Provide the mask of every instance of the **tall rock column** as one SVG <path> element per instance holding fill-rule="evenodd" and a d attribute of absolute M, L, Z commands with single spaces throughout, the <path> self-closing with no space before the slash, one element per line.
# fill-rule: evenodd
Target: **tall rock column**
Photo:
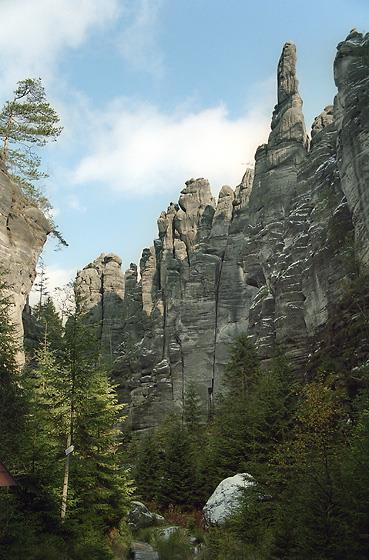
<path fill-rule="evenodd" d="M 42 212 L 25 198 L 16 184 L 10 180 L 0 161 L 0 270 L 8 287 L 9 298 L 13 304 L 10 310 L 11 318 L 15 326 L 20 345 L 23 341 L 23 334 L 22 313 L 36 275 L 36 264 L 47 237 L 51 230 L 50 224 Z M 21 352 L 18 359 L 21 364 L 24 360 L 24 356 Z"/>
<path fill-rule="evenodd" d="M 335 81 L 338 91 L 335 102 L 334 112 L 338 130 L 338 164 L 343 190 L 346 196 L 353 218 L 358 255 L 363 264 L 369 265 L 369 133 L 368 129 L 369 115 L 369 32 L 365 36 L 353 29 L 346 39 L 338 45 L 334 68 Z"/>
<path fill-rule="evenodd" d="M 282 343 L 287 347 L 287 352 L 304 352 L 299 348 L 304 344 L 303 340 L 297 340 L 296 333 L 304 333 L 303 300 L 300 282 L 301 271 L 297 265 L 281 278 L 283 251 L 286 242 L 285 235 L 286 222 L 296 191 L 298 173 L 307 155 L 308 143 L 302 109 L 302 101 L 298 91 L 298 82 L 296 74 L 296 49 L 293 43 L 285 43 L 278 65 L 278 102 L 274 109 L 268 143 L 260 147 L 256 153 L 255 175 L 249 205 L 250 227 L 250 242 L 244 253 L 244 269 L 255 268 L 255 248 L 258 255 L 257 259 L 261 270 L 256 274 L 258 278 L 264 277 L 265 281 L 256 295 L 249 316 L 249 330 L 254 336 L 262 357 L 266 359 L 272 355 L 275 342 Z"/>
<path fill-rule="evenodd" d="M 107 254 L 104 253 L 77 273 L 75 287 L 77 302 L 80 306 L 83 312 L 87 314 L 88 320 L 98 328 L 102 348 L 107 356 L 113 356 L 122 339 L 123 319 L 124 275 L 120 268 L 122 263 L 121 258 L 111 253 Z"/>

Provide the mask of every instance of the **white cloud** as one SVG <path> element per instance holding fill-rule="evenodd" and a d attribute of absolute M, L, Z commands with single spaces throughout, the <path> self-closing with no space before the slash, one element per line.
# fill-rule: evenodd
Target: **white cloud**
<path fill-rule="evenodd" d="M 93 27 L 101 26 L 115 19 L 118 15 L 120 7 L 120 0 L 1 0 L 1 19 L 2 23 L 0 37 L 0 71 L 2 79 L 1 93 L 10 88 L 13 89 L 15 83 L 19 80 L 29 76 L 41 76 L 47 79 L 52 73 L 54 65 L 65 48 L 77 48 L 82 44 Z"/>
<path fill-rule="evenodd" d="M 99 117 L 95 116 L 94 127 L 86 144 L 92 146 L 92 151 L 79 162 L 72 179 L 76 184 L 97 183 L 128 194 L 141 195 L 169 190 L 176 186 L 180 187 L 188 177 L 207 177 L 216 191 L 223 184 L 236 185 L 239 181 L 247 163 L 253 162 L 255 151 L 258 145 L 267 139 L 270 121 L 263 109 L 247 112 L 238 118 L 231 118 L 225 106 L 221 105 L 200 111 L 184 114 L 181 110 L 169 115 L 150 105 L 130 106 L 128 102 L 122 101 L 115 103 Z"/>
<path fill-rule="evenodd" d="M 45 266 L 46 282 L 47 291 L 53 299 L 56 304 L 63 298 L 58 294 L 57 288 L 62 288 L 66 286 L 69 282 L 73 281 L 77 273 L 77 269 L 73 268 L 63 268 L 51 265 Z M 39 279 L 36 278 L 34 286 L 30 294 L 30 304 L 33 305 L 37 304 L 39 299 L 39 293 L 35 287 Z"/>
<path fill-rule="evenodd" d="M 121 34 L 119 41 L 119 48 L 121 53 L 124 58 L 134 69 L 146 71 L 156 77 L 161 78 L 164 73 L 164 66 L 163 55 L 157 44 L 157 36 L 159 25 L 159 15 L 162 4 L 162 0 L 137 0 L 131 7 L 131 12 L 128 11 L 128 24 Z"/>

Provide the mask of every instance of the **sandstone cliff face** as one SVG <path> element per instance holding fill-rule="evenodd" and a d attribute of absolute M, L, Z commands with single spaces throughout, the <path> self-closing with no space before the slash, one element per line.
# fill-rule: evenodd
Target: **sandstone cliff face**
<path fill-rule="evenodd" d="M 204 179 L 188 180 L 177 205 L 173 203 L 158 219 L 159 238 L 142 255 L 139 278 L 133 266 L 125 277 L 125 286 L 118 259 L 114 268 L 115 278 L 106 290 L 100 279 L 107 273 L 108 263 L 100 259 L 81 272 L 77 284 L 89 301 L 89 308 L 100 318 L 102 334 L 113 321 L 116 330 L 111 350 L 116 358 L 116 372 L 122 385 L 122 398 L 130 400 L 132 425 L 136 429 L 144 429 L 159 423 L 169 411 L 182 406 L 187 384 L 193 382 L 202 398 L 205 414 L 211 407 L 214 394 L 221 389 L 222 377 L 231 342 L 238 333 L 247 332 L 254 340 L 263 362 L 267 364 L 277 349 L 283 349 L 298 375 L 304 375 L 309 357 L 319 345 L 319 333 L 329 319 L 334 304 L 340 299 L 347 279 L 358 261 L 362 267 L 368 264 L 369 254 L 369 38 L 354 31 L 338 47 L 334 73 L 338 91 L 333 107 L 328 105 L 313 123 L 310 140 L 306 133 L 296 73 L 296 52 L 293 44 L 285 44 L 278 66 L 278 99 L 273 114 L 268 143 L 257 148 L 254 171 L 249 169 L 235 190 L 228 186 L 221 187 L 217 203 L 213 199 L 208 182 Z M 89 287 L 91 268 L 101 270 L 97 289 Z M 105 297 L 114 293 L 120 300 L 120 305 L 114 305 L 106 312 Z"/>
<path fill-rule="evenodd" d="M 47 236 L 50 231 L 50 225 L 41 211 L 27 201 L 20 191 L 19 187 L 10 180 L 0 161 L 0 268 L 7 286 L 12 305 L 11 310 L 11 318 L 15 326 L 21 345 L 23 338 L 22 312 L 33 283 L 36 273 L 35 267 L 41 251 L 46 241 Z"/>

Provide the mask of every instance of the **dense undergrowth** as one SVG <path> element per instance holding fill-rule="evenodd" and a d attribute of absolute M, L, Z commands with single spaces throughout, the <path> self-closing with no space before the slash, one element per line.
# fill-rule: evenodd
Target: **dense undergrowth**
<path fill-rule="evenodd" d="M 246 337 L 240 337 L 234 344 L 226 371 L 223 395 L 216 404 L 215 415 L 206 419 L 202 418 L 199 400 L 193 387 L 188 387 L 183 415 L 170 418 L 161 428 L 130 444 L 129 459 L 137 484 L 137 491 L 143 500 L 151 500 L 165 507 L 175 504 L 179 510 L 176 523 L 195 533 L 203 544 L 198 558 L 220 560 L 233 558 L 249 560 L 296 560 L 363 560 L 369 557 L 369 363 L 369 304 L 366 276 L 360 275 L 347 282 L 344 296 L 330 312 L 330 318 L 321 337 L 321 342 L 311 361 L 306 364 L 306 378 L 298 381 L 282 355 L 277 357 L 269 370 L 261 368 L 255 350 Z M 196 518 L 201 507 L 220 481 L 239 472 L 251 473 L 257 484 L 245 492 L 239 510 L 224 528 L 207 528 L 190 520 Z"/>
<path fill-rule="evenodd" d="M 245 335 L 234 341 L 224 379 L 224 391 L 215 404 L 214 413 L 206 419 L 194 386 L 188 384 L 183 412 L 172 416 L 159 428 L 140 437 L 119 432 L 123 412 L 100 355 L 93 330 L 74 312 L 64 328 L 49 299 L 36 311 L 40 326 L 39 341 L 32 349 L 32 358 L 22 374 L 17 369 L 13 328 L 7 318 L 9 302 L 3 295 L 0 302 L 0 410 L 1 420 L 0 456 L 19 484 L 10 490 L 0 488 L 0 559 L 67 560 L 128 558 L 131 540 L 146 540 L 159 551 L 161 560 L 231 560 L 363 560 L 369 557 L 369 349 L 369 301 L 363 275 L 349 282 L 344 296 L 331 313 L 317 350 L 306 367 L 306 378 L 302 381 L 292 372 L 282 353 L 276 356 L 268 370 L 260 366 L 256 350 Z M 201 508 L 222 479 L 240 472 L 250 473 L 257 483 L 245 491 L 238 510 L 224 527 L 206 527 Z M 164 539 L 160 526 L 132 533 L 125 520 L 132 495 L 165 516 L 167 525 L 180 528 Z M 61 520 L 61 497 L 66 462 L 64 449 L 71 441 L 75 446 L 70 465 L 66 516 Z"/>

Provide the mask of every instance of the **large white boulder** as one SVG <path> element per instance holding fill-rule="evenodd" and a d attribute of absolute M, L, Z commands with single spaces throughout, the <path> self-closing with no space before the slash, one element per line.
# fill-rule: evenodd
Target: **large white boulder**
<path fill-rule="evenodd" d="M 223 525 L 230 516 L 237 510 L 243 490 L 255 484 L 253 477 L 247 473 L 240 473 L 224 479 L 217 487 L 212 495 L 207 502 L 203 509 L 205 520 L 210 525 Z"/>

